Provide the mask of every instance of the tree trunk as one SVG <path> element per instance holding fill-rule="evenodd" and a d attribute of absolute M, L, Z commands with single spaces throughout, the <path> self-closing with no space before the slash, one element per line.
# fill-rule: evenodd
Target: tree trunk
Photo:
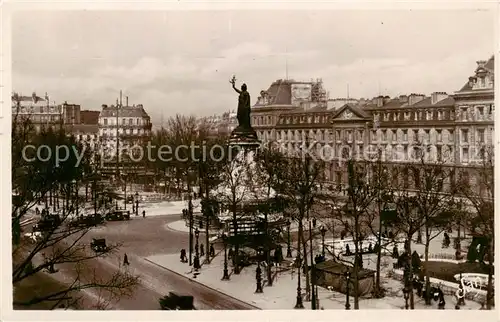
<path fill-rule="evenodd" d="M 300 238 L 302 242 L 303 252 L 303 261 L 305 269 L 305 273 L 306 283 L 305 287 L 306 289 L 306 301 L 310 301 L 311 299 L 310 281 L 309 274 L 308 264 L 307 241 L 310 238 L 306 239 L 304 237 L 302 232 Z"/>
<path fill-rule="evenodd" d="M 240 273 L 239 266 L 239 251 L 238 230 L 238 225 L 237 216 L 236 201 L 234 197 L 233 199 L 233 203 L 232 207 L 233 213 L 233 227 L 234 231 L 233 238 L 235 242 L 234 247 L 235 245 L 234 255 L 233 253 L 234 259 L 234 274 L 238 275 Z"/>
<path fill-rule="evenodd" d="M 488 267 L 488 282 L 487 286 L 486 303 L 486 308 L 487 310 L 491 310 L 493 305 L 492 306 L 492 301 L 494 298 L 493 289 L 494 291 L 493 284 L 493 277 L 492 277 L 494 273 L 493 260 L 492 244 L 491 241 L 489 246 L 488 244 L 488 258 L 489 262 Z"/>
<path fill-rule="evenodd" d="M 414 311 L 415 305 L 414 297 L 413 280 L 413 275 L 412 256 L 412 252 L 411 245 L 412 235 L 414 234 L 408 234 L 408 251 L 410 263 L 409 268 L 409 276 L 410 282 L 409 280 L 410 298 L 410 309 Z"/>
<path fill-rule="evenodd" d="M 381 208 L 380 201 L 378 204 L 379 222 L 379 226 L 377 240 L 378 245 L 379 245 L 377 253 L 376 274 L 375 294 L 375 298 L 381 298 L 382 296 L 381 288 L 380 284 L 381 262 L 381 248 L 382 250 L 381 243 L 382 223 Z"/>
<path fill-rule="evenodd" d="M 354 303 L 354 308 L 355 310 L 359 310 L 359 278 L 358 274 L 359 270 L 359 263 L 358 259 L 359 251 L 359 223 L 358 216 L 356 213 L 355 218 L 355 233 L 354 242 L 355 246 L 354 265 L 353 283 Z M 353 211 L 356 211 L 356 207 L 355 210 Z"/>
<path fill-rule="evenodd" d="M 265 247 L 266 261 L 267 267 L 266 265 L 267 273 L 267 284 L 268 286 L 272 286 L 273 282 L 272 273 L 271 260 L 269 242 L 268 218 L 268 214 L 266 210 L 265 214 Z"/>
<path fill-rule="evenodd" d="M 430 233 L 429 228 L 426 224 L 425 229 L 425 236 L 426 240 L 425 241 L 424 258 L 424 262 L 423 269 L 425 277 L 425 287 L 426 297 L 425 304 L 427 305 L 431 305 L 430 294 L 430 273 L 428 270 L 429 245 L 430 243 Z"/>

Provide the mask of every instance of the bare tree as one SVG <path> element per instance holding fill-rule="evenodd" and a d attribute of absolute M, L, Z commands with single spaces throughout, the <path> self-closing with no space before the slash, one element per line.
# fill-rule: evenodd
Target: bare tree
<path fill-rule="evenodd" d="M 298 263 L 304 262 L 304 267 L 308 268 L 307 249 L 307 240 L 310 238 L 304 238 L 304 230 L 303 223 L 305 219 L 310 219 L 309 215 L 316 198 L 319 196 L 319 186 L 324 174 L 324 162 L 321 160 L 315 160 L 313 155 L 311 155 L 304 148 L 299 151 L 287 151 L 288 157 L 284 162 L 282 170 L 279 174 L 279 183 L 276 190 L 286 201 L 289 207 L 287 211 L 298 224 L 299 232 L 299 237 L 297 243 Z M 310 298 L 310 290 L 309 275 L 306 273 L 306 297 Z M 309 141 L 306 137 L 305 146 L 309 145 Z M 300 279 L 298 279 L 298 289 L 300 289 Z"/>
<path fill-rule="evenodd" d="M 405 190 L 410 189 L 411 204 L 414 208 L 415 214 L 407 213 L 406 216 L 415 219 L 417 226 L 423 225 L 425 241 L 423 273 L 426 281 L 426 304 L 430 304 L 430 273 L 428 270 L 429 250 L 430 242 L 448 228 L 453 214 L 457 211 L 455 195 L 455 189 L 451 183 L 447 185 L 448 181 L 453 175 L 454 169 L 446 165 L 445 160 L 432 159 L 429 146 L 422 145 L 415 148 L 415 162 L 401 166 L 403 181 L 413 177 L 413 189 L 410 188 L 408 181 L 404 182 Z M 409 202 L 409 198 L 403 198 L 403 204 Z M 412 229 L 407 229 L 407 233 L 411 233 Z"/>
<path fill-rule="evenodd" d="M 467 199 L 468 209 L 472 212 L 466 211 L 471 214 L 465 218 L 465 223 L 475 235 L 486 239 L 486 252 L 488 260 L 488 279 L 486 301 L 486 307 L 489 311 L 493 306 L 494 294 L 493 278 L 494 270 L 494 239 L 495 235 L 494 216 L 494 152 L 493 147 L 482 147 L 480 150 L 480 162 L 472 170 L 474 180 L 470 180 L 470 176 L 465 172 L 461 173 L 459 180 L 459 192 Z"/>
<path fill-rule="evenodd" d="M 285 164 L 284 155 L 272 146 L 270 147 L 262 147 L 258 152 L 255 159 L 256 163 L 256 167 L 251 173 L 253 182 L 256 183 L 252 192 L 253 197 L 259 205 L 259 209 L 264 215 L 264 231 L 265 239 L 264 250 L 266 257 L 267 280 L 268 286 L 272 286 L 273 281 L 270 254 L 270 248 L 269 215 L 280 212 L 282 203 L 274 188 L 279 188 L 280 184 L 280 173 L 284 172 Z"/>
<path fill-rule="evenodd" d="M 32 277 L 38 276 L 46 271 L 54 272 L 55 265 L 72 267 L 71 281 L 56 291 L 48 291 L 42 294 L 33 294 L 20 300 L 14 299 L 14 304 L 18 307 L 28 307 L 41 303 L 51 303 L 52 309 L 87 289 L 105 289 L 109 299 L 118 297 L 131 295 L 137 282 L 137 277 L 131 275 L 126 272 L 118 271 L 108 278 L 104 279 L 98 276 L 93 277 L 88 274 L 81 274 L 77 268 L 85 268 L 98 258 L 106 256 L 116 250 L 119 245 L 112 245 L 101 253 L 92 253 L 89 249 L 89 245 L 84 243 L 84 237 L 89 230 L 89 226 L 71 225 L 71 220 L 78 213 L 78 205 L 83 203 L 76 191 L 78 181 L 84 181 L 89 171 L 86 157 L 82 158 L 83 165 L 78 163 L 74 152 L 84 153 L 82 147 L 60 127 L 43 129 L 39 132 L 35 131 L 29 119 L 15 118 L 12 127 L 12 186 L 13 194 L 12 221 L 13 225 L 12 266 L 13 287 L 15 288 Z M 44 214 L 31 234 L 26 236 L 21 233 L 25 227 L 22 223 L 32 221 L 38 218 L 33 212 L 45 200 Z M 57 202 L 62 199 L 63 205 L 56 214 L 49 215 L 50 210 L 46 202 L 49 191 L 59 191 Z M 66 160 L 57 162 L 55 156 L 56 147 L 66 147 L 70 152 Z M 37 155 L 34 150 L 25 149 L 29 144 L 37 148 L 44 144 L 51 149 L 52 155 L 46 150 Z"/>

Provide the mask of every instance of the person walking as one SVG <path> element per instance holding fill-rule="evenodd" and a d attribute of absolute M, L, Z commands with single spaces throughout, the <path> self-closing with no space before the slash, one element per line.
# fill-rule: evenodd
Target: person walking
<path fill-rule="evenodd" d="M 124 255 L 123 265 L 124 265 L 128 266 L 129 264 L 128 258 L 126 252 Z"/>

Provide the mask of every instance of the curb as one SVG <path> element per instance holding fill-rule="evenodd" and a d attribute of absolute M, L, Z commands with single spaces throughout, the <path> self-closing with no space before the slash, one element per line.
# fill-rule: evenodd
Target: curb
<path fill-rule="evenodd" d="M 193 279 L 183 275 L 170 269 L 165 267 L 150 260 L 146 258 L 142 258 L 146 261 L 152 264 L 162 268 L 179 276 L 199 285 L 226 296 L 232 299 L 249 306 L 257 310 L 262 310 L 262 309 L 239 299 L 226 293 L 209 286 L 206 285 Z"/>
<path fill-rule="evenodd" d="M 180 233 L 184 233 L 189 234 L 189 231 L 187 231 L 175 229 L 171 227 L 170 226 L 171 223 L 174 223 L 178 221 L 172 221 L 172 222 L 165 224 L 165 228 L 171 231 Z M 177 220 L 179 221 L 183 221 L 182 218 L 181 220 Z"/>

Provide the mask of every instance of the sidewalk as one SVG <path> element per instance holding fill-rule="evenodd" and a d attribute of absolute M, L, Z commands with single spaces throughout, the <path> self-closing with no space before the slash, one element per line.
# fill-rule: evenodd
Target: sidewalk
<path fill-rule="evenodd" d="M 181 263 L 178 254 L 162 255 L 153 255 L 146 259 L 174 272 L 247 303 L 263 309 L 293 309 L 296 302 L 297 288 L 297 269 L 277 273 L 272 288 L 265 285 L 265 270 L 262 266 L 263 293 L 255 293 L 256 285 L 256 265 L 244 268 L 239 275 L 233 275 L 229 266 L 230 281 L 222 281 L 223 271 L 224 253 L 220 252 L 210 263 L 202 266 L 199 275 L 195 276 L 190 266 L 186 263 Z M 360 299 L 359 304 L 361 309 L 403 309 L 404 303 L 401 282 L 386 277 L 391 265 L 387 265 L 382 272 L 383 285 L 387 290 L 387 296 L 382 299 Z M 320 306 L 325 309 L 345 309 L 345 294 L 328 290 L 318 286 L 318 295 Z M 437 302 L 430 306 L 425 306 L 420 298 L 415 297 L 415 309 L 437 309 Z M 445 296 L 446 304 L 446 309 L 454 309 L 455 299 L 451 296 Z M 466 305 L 460 309 L 479 309 L 480 305 L 472 301 L 466 301 Z M 301 273 L 302 294 L 305 294 L 305 278 Z M 310 309 L 311 302 L 304 302 L 304 308 Z M 367 266 L 373 266 L 373 259 L 367 259 Z M 351 308 L 353 308 L 353 300 L 351 296 Z M 387 257 L 384 261 L 391 261 Z M 276 270 L 273 266 L 273 275 Z"/>

